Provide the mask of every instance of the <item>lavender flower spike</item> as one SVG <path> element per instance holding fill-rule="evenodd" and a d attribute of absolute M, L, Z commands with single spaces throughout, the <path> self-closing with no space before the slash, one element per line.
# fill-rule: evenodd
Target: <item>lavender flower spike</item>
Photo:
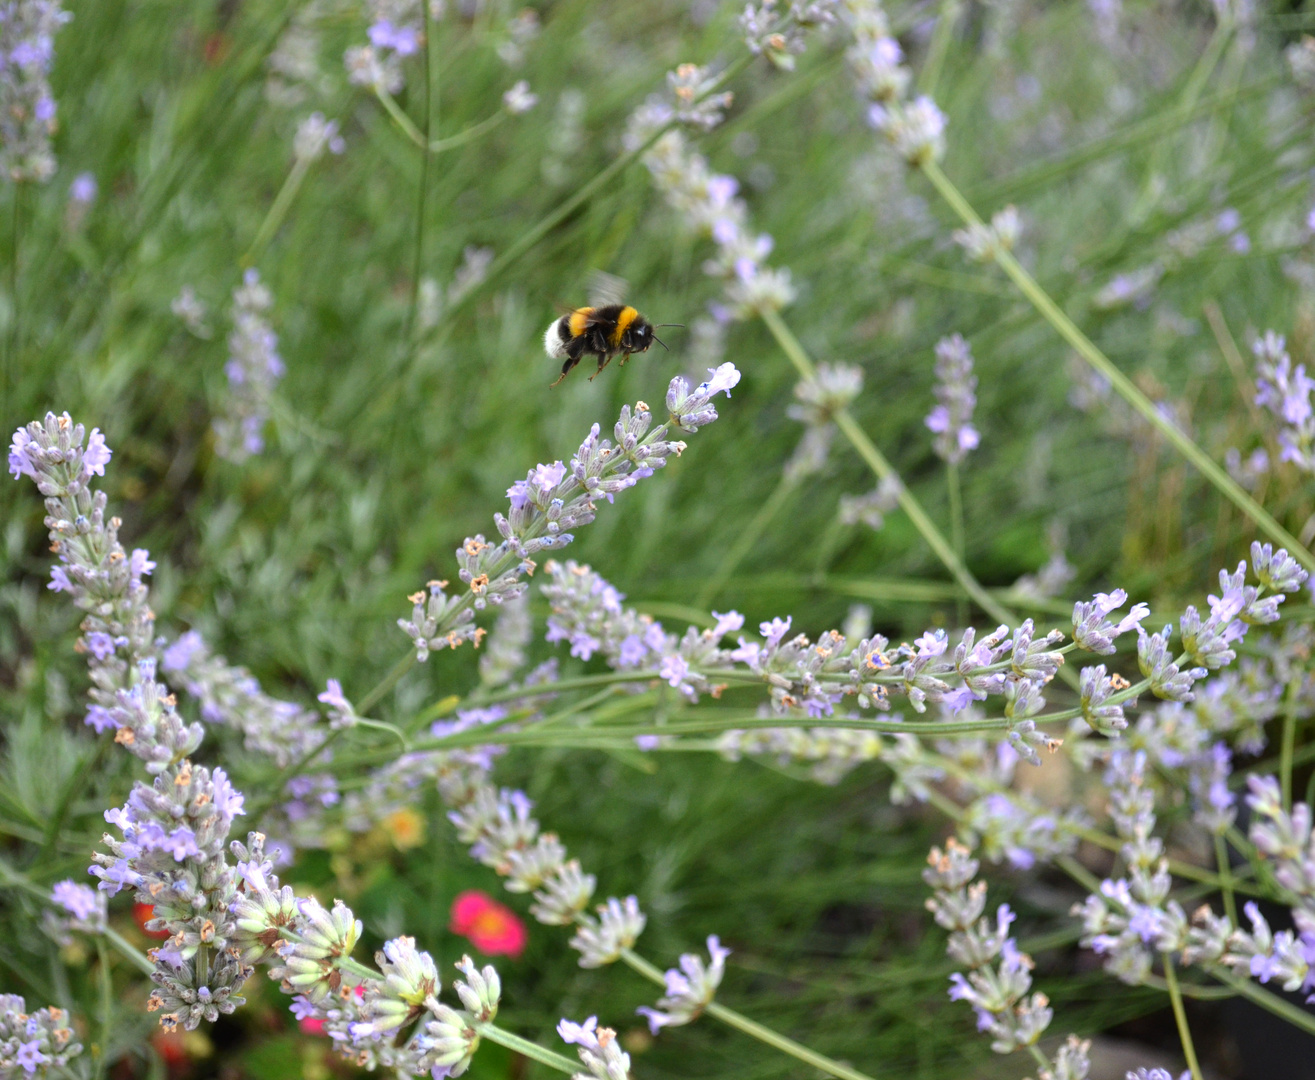
<path fill-rule="evenodd" d="M 940 339 L 935 348 L 937 385 L 934 392 L 938 403 L 924 421 L 926 425 L 935 435 L 933 446 L 937 455 L 950 464 L 956 464 L 979 445 L 980 435 L 971 423 L 976 401 L 974 390 L 978 382 L 972 372 L 973 360 L 969 345 L 960 334 Z"/>
<path fill-rule="evenodd" d="M 48 77 L 54 55 L 53 38 L 60 26 L 72 17 L 61 9 L 60 0 L 16 0 L 5 5 L 0 23 L 0 56 L 6 59 L 0 70 L 0 169 L 13 182 L 31 181 L 44 182 L 53 175 L 56 165 L 49 140 L 56 129 L 56 104 L 51 92 Z"/>
<path fill-rule="evenodd" d="M 50 590 L 68 593 L 74 604 L 85 612 L 78 648 L 87 656 L 92 684 L 87 722 L 99 731 L 125 725 L 113 715 L 115 708 L 134 707 L 118 697 L 139 682 L 137 662 L 154 656 L 154 616 L 148 604 L 150 590 L 143 580 L 156 566 L 144 549 L 128 554 L 118 540 L 119 519 L 106 516 L 106 495 L 91 490 L 92 477 L 103 475 L 112 453 L 99 431 L 74 424 L 68 414 L 47 414 L 43 422 L 34 422 L 14 433 L 7 464 L 14 478 L 26 476 L 34 480 L 45 501 L 51 545 L 60 562 L 52 569 Z"/>
<path fill-rule="evenodd" d="M 220 456 L 238 464 L 262 452 L 265 444 L 263 432 L 269 415 L 269 400 L 285 369 L 277 350 L 278 340 L 265 314 L 272 304 L 271 293 L 261 282 L 257 270 L 247 269 L 242 285 L 233 294 L 233 330 L 229 337 L 230 358 L 225 368 L 229 384 L 229 399 L 223 413 L 216 417 L 213 424 Z"/>
<path fill-rule="evenodd" d="M 658 1008 L 641 1007 L 636 1011 L 647 1018 L 651 1031 L 655 1036 L 663 1027 L 685 1025 L 698 1018 L 713 998 L 724 974 L 724 962 L 731 950 L 722 947 L 717 935 L 710 935 L 706 941 L 711 962 L 706 966 L 697 954 L 683 954 L 680 958 L 680 970 L 670 969 L 665 973 L 667 994 L 658 1000 Z"/>
<path fill-rule="evenodd" d="M 692 432 L 718 418 L 710 399 L 738 385 L 740 374 L 733 364 L 725 363 L 709 372 L 710 378 L 691 392 L 684 377 L 672 379 L 667 393 L 670 420 L 651 431 L 654 416 L 646 403 L 623 406 L 613 430 L 614 441 L 601 437 L 600 425 L 595 424 L 568 464 L 559 461 L 538 465 L 508 489 L 509 512 L 493 516 L 501 541 L 491 542 L 482 535 L 467 538 L 456 554 L 462 582 L 469 588 L 464 595 L 449 595 L 446 581 L 430 581 L 427 592 L 412 594 L 412 616 L 397 623 L 413 641 L 418 659 L 423 662 L 431 652 L 472 641 L 478 644 L 485 631 L 474 626 L 475 611 L 516 599 L 527 589 L 521 578 L 535 572 L 535 554 L 562 548 L 574 540 L 574 529 L 594 521 L 598 500 L 614 501 L 616 495 L 650 476 L 685 449 L 686 443 L 665 438 L 672 423 Z"/>

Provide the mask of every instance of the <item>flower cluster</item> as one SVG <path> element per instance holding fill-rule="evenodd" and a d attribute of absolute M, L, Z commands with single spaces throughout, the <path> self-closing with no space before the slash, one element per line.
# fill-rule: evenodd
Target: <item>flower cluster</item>
<path fill-rule="evenodd" d="M 685 1025 L 698 1018 L 713 998 L 724 974 L 724 963 L 731 950 L 722 947 L 716 934 L 706 939 L 710 962 L 706 965 L 698 954 L 682 954 L 679 960 L 680 969 L 669 969 L 666 973 L 666 994 L 657 1001 L 657 1008 L 641 1007 L 636 1011 L 647 1018 L 651 1032 L 655 1035 L 664 1027 Z"/>
<path fill-rule="evenodd" d="M 1315 842 L 1312 838 L 1312 811 L 1306 803 L 1295 803 L 1290 813 L 1284 809 L 1279 785 L 1273 777 L 1249 776 L 1247 801 L 1254 815 L 1249 834 L 1257 849 L 1273 862 L 1275 878 L 1287 894 L 1296 931 L 1284 930 L 1274 933 L 1254 903 L 1247 904 L 1245 909 L 1253 930 L 1236 929 L 1228 938 L 1228 952 L 1223 958 L 1239 975 L 1249 975 L 1264 983 L 1276 980 L 1287 992 L 1315 990 L 1315 878 Z"/>
<path fill-rule="evenodd" d="M 774 66 L 787 71 L 794 70 L 796 56 L 802 53 L 805 47 L 804 32 L 807 28 L 827 25 L 835 21 L 838 4 L 833 0 L 796 0 L 788 8 L 777 0 L 760 0 L 747 4 L 739 18 L 739 28 L 751 53 L 766 57 Z"/>
<path fill-rule="evenodd" d="M 56 127 L 56 103 L 51 93 L 49 74 L 54 56 L 54 34 L 72 16 L 62 10 L 60 0 L 6 0 L 0 7 L 0 170 L 13 182 L 33 181 L 44 182 L 51 177 L 57 166 L 49 143 Z"/>
<path fill-rule="evenodd" d="M 0 1075 L 8 1080 L 34 1076 L 40 1069 L 43 1077 L 57 1070 L 62 1072 L 83 1049 L 70 1025 L 69 1015 L 65 1010 L 54 1007 L 41 1008 L 29 1013 L 24 998 L 18 995 L 0 994 Z"/>
<path fill-rule="evenodd" d="M 630 1058 L 620 1047 L 615 1031 L 597 1026 L 597 1017 L 590 1017 L 582 1024 L 563 1019 L 557 1026 L 558 1033 L 565 1042 L 575 1045 L 587 1072 L 574 1074 L 571 1080 L 629 1080 Z"/>
<path fill-rule="evenodd" d="M 1280 460 L 1292 462 L 1307 472 L 1315 472 L 1315 411 L 1312 407 L 1311 393 L 1315 388 L 1315 381 L 1308 377 L 1304 364 L 1293 365 L 1283 337 L 1270 330 L 1253 345 L 1257 371 L 1255 403 L 1273 413 L 1281 425 L 1277 435 L 1280 448 Z"/>
<path fill-rule="evenodd" d="M 898 477 L 892 474 L 881 479 L 876 487 L 865 494 L 856 496 L 841 495 L 838 505 L 838 519 L 842 525 L 863 524 L 874 530 L 883 529 L 885 516 L 899 505 L 902 484 Z"/>
<path fill-rule="evenodd" d="M 935 371 L 937 382 L 934 393 L 938 403 L 925 420 L 926 427 L 934 433 L 933 447 L 938 456 L 950 464 L 957 464 L 980 443 L 980 435 L 971 423 L 976 402 L 975 391 L 977 380 L 972 372 L 973 358 L 968 344 L 959 333 L 939 340 L 935 347 Z"/>
<path fill-rule="evenodd" d="M 704 263 L 704 272 L 725 282 L 723 303 L 714 306 L 714 313 L 721 321 L 744 318 L 788 305 L 795 297 L 788 270 L 775 270 L 764 263 L 774 245 L 771 236 L 750 231 L 746 203 L 738 197 L 739 183 L 733 176 L 711 172 L 707 160 L 691 150 L 680 130 L 666 130 L 644 155 L 644 162 L 660 192 L 693 231 L 711 236 L 717 247 L 717 255 Z M 672 101 L 652 98 L 633 115 L 628 126 L 627 145 L 633 150 L 646 144 L 656 134 L 678 120 L 705 131 L 721 121 L 723 109 L 729 105 L 729 96 L 710 92 L 715 83 L 704 69 L 684 64 L 669 76 Z"/>
<path fill-rule="evenodd" d="M 1009 205 L 994 214 L 989 225 L 976 222 L 964 229 L 956 230 L 952 235 L 952 239 L 963 248 L 968 258 L 975 262 L 993 262 L 1001 251 L 1012 251 L 1017 242 L 1021 227 L 1021 221 L 1016 207 Z"/>
<path fill-rule="evenodd" d="M 967 976 L 957 972 L 951 975 L 950 999 L 967 1001 L 978 1017 L 978 1029 L 992 1036 L 991 1048 L 1001 1055 L 1036 1044 L 1053 1017 L 1047 996 L 1039 992 L 1030 994 L 1032 958 L 1019 950 L 1007 931 L 1016 917 L 1006 904 L 999 907 L 993 924 L 984 917 L 987 890 L 984 882 L 972 882 L 980 865 L 968 848 L 951 837 L 944 851 L 933 846 L 922 878 L 935 890 L 927 905 L 938 924 L 951 932 L 947 950 L 952 959 L 969 969 Z"/>
<path fill-rule="evenodd" d="M 509 513 L 494 515 L 501 542 L 491 543 L 481 535 L 467 538 L 457 553 L 461 581 L 469 588 L 462 596 L 448 595 L 446 581 L 431 581 L 426 592 L 414 593 L 412 618 L 399 620 L 399 625 L 413 641 L 418 659 L 424 661 L 433 650 L 457 647 L 465 641 L 479 642 L 484 630 L 473 626 L 476 611 L 517 598 L 527 588 L 520 578 L 535 570 L 534 554 L 567 546 L 573 539 L 573 530 L 594 520 L 597 499 L 614 501 L 615 495 L 648 477 L 685 449 L 685 443 L 665 438 L 672 423 L 691 433 L 718 418 L 710 399 L 718 392 L 727 392 L 739 381 L 739 371 L 725 363 L 692 392 L 680 376 L 671 381 L 666 398 L 671 420 L 650 431 L 653 415 L 645 402 L 623 407 L 613 431 L 615 443 L 602 437 L 596 423 L 568 465 L 560 461 L 538 466 L 508 489 Z"/>
<path fill-rule="evenodd" d="M 107 925 L 107 898 L 105 893 L 67 878 L 53 886 L 50 898 L 52 904 L 65 913 L 61 916 L 52 911 L 47 911 L 44 929 L 59 943 L 67 944 L 72 940 L 69 932 L 75 930 L 83 933 L 96 934 L 103 933 Z"/>
<path fill-rule="evenodd" d="M 913 166 L 941 159 L 945 150 L 944 133 L 946 119 L 933 100 L 925 95 L 910 100 L 905 97 L 912 76 L 903 62 L 902 50 L 893 36 L 881 6 L 872 0 L 848 3 L 847 21 L 855 41 L 845 55 L 860 92 L 871 101 L 867 115 L 869 124 L 884 135 L 899 155 Z"/>
<path fill-rule="evenodd" d="M 424 0 L 370 0 L 369 6 L 371 21 L 368 32 L 369 44 L 354 46 L 345 51 L 344 61 L 351 83 L 395 94 L 403 87 L 402 60 L 419 52 L 424 40 Z"/>
<path fill-rule="evenodd" d="M 323 156 L 326 150 L 336 155 L 343 153 L 346 144 L 339 132 L 339 126 L 336 120 L 327 120 L 322 113 L 315 111 L 308 116 L 299 124 L 294 140 L 294 155 L 300 161 L 309 163 Z"/>
<path fill-rule="evenodd" d="M 233 329 L 228 338 L 230 357 L 225 366 L 229 393 L 222 413 L 213 420 L 217 454 L 233 462 L 240 463 L 264 450 L 264 429 L 268 419 L 270 397 L 286 369 L 277 351 L 278 339 L 265 314 L 272 305 L 271 292 L 261 283 L 258 271 L 251 267 L 245 272 L 243 282 L 234 292 L 232 313 Z"/>
<path fill-rule="evenodd" d="M 805 434 L 785 468 L 786 475 L 795 481 L 817 473 L 824 467 L 835 432 L 834 417 L 856 398 L 862 389 L 863 377 L 862 369 L 854 365 L 822 363 L 818 365 L 815 375 L 796 384 L 793 392 L 797 402 L 787 408 L 787 415 L 805 425 Z"/>

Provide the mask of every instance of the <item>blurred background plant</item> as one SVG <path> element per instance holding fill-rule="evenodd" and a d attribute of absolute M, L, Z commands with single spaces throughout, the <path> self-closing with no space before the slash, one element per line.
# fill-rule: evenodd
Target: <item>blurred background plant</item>
<path fill-rule="evenodd" d="M 750 65 L 735 3 L 433 3 L 100 0 L 65 4 L 4 3 L 4 31 L 36 44 L 0 69 L 5 104 L 35 124 L 0 127 L 7 176 L 0 204 L 3 417 L 10 430 L 54 408 L 105 432 L 116 454 L 104 484 L 126 546 L 150 549 L 157 627 L 172 639 L 191 629 L 275 697 L 310 708 L 330 677 L 361 698 L 405 651 L 395 623 L 418 582 L 454 576 L 451 552 L 502 506 L 508 485 L 638 398 L 660 403 L 669 378 L 735 362 L 743 379 L 686 455 L 600 513 L 571 551 L 671 628 L 734 607 L 752 625 L 789 612 L 795 632 L 870 625 L 897 643 L 932 626 L 993 625 L 934 555 L 898 498 L 912 493 L 995 604 L 1065 627 L 1073 599 L 1122 586 L 1163 624 L 1199 596 L 1260 534 L 1026 304 L 990 252 L 1001 243 L 1153 403 L 1308 547 L 1313 535 L 1309 416 L 1293 410 L 1315 338 L 1315 159 L 1310 5 L 944 3 L 891 7 L 892 29 L 915 74 L 909 92 L 933 94 L 947 118 L 944 169 L 980 212 L 1017 208 L 985 233 L 951 237 L 962 223 L 925 179 L 879 143 L 846 63 L 843 19 Z M 925 911 L 924 856 L 949 827 L 939 811 L 891 804 L 889 770 L 871 763 L 819 785 L 805 764 L 691 753 L 519 747 L 498 761 L 498 783 L 524 789 L 603 892 L 641 897 L 647 955 L 672 958 L 716 933 L 734 950 L 721 995 L 766 1024 L 882 1078 L 968 1076 L 1003 1067 L 945 991 L 951 965 Z M 188 1034 L 156 1032 L 138 975 L 85 938 L 42 934 L 39 891 L 84 875 L 106 809 L 126 798 L 134 764 L 82 724 L 87 681 L 72 607 L 51 596 L 41 508 L 27 484 L 1 486 L 0 987 L 114 1033 L 95 1057 L 115 1075 L 325 1076 L 347 1070 L 268 983 L 252 979 L 245 1009 Z M 282 876 L 354 907 L 369 950 L 405 931 L 447 967 L 465 951 L 498 957 L 504 1020 L 545 1042 L 560 1017 L 631 1018 L 653 989 L 624 969 L 581 970 L 561 937 L 490 897 L 498 878 L 465 854 L 436 791 L 425 790 L 363 833 L 336 822 Z M 1010 896 L 1063 1030 L 1106 1031 L 1178 1051 L 1164 994 L 1114 983 L 1078 950 L 1069 879 L 1045 869 L 992 877 L 992 897 Z M 671 345 L 547 391 L 557 369 L 539 344 L 547 321 L 586 298 L 595 268 L 621 276 Z M 638 1016 L 620 1031 L 637 1075 L 797 1076 L 798 1064 L 728 1030 L 702 1023 L 654 1039 Z M 401 719 L 479 684 L 469 651 L 441 651 L 387 690 L 379 714 Z M 710 191 L 744 208 L 693 231 L 669 164 L 739 181 Z M 667 119 L 641 105 L 663 90 L 703 105 L 681 151 L 642 145 Z M 788 326 L 824 369 L 803 387 L 770 322 L 740 318 L 791 298 Z M 532 663 L 560 655 L 563 677 L 604 670 L 542 641 L 548 602 L 531 589 Z M 882 481 L 834 434 L 846 415 L 862 426 L 899 475 Z M 261 755 L 227 744 L 223 760 L 252 802 L 274 774 Z M 1243 1075 L 1238 1045 L 1223 1034 L 1199 1047 L 1218 1075 Z M 486 1044 L 470 1075 L 522 1076 L 525 1059 Z M 1043 803 L 1076 797 L 1058 758 L 1034 775 Z M 971 433 L 946 477 L 943 428 L 971 418 Z M 110 904 L 110 926 L 146 948 L 124 896 Z M 726 75 L 717 88 L 666 76 L 683 61 Z M 955 334 L 977 384 L 936 365 Z M 1269 327 L 1286 334 L 1287 369 L 1273 346 L 1249 347 Z M 1309 618 L 1302 593 L 1284 615 Z"/>

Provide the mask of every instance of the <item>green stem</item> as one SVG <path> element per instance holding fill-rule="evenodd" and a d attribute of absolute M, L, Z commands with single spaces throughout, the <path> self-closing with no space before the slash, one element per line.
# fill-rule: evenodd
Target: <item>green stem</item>
<path fill-rule="evenodd" d="M 1225 839 L 1222 833 L 1215 833 L 1214 838 L 1214 846 L 1223 901 L 1225 912 L 1230 922 L 1234 927 L 1238 926 L 1234 881 L 1231 864 Z"/>
<path fill-rule="evenodd" d="M 144 973 L 150 975 L 155 971 L 155 967 L 148 957 L 120 935 L 117 931 L 107 927 L 103 932 L 103 936 L 115 949 L 122 956 Z"/>
<path fill-rule="evenodd" d="M 714 1001 L 708 1004 L 705 1010 L 707 1014 L 794 1058 L 841 1080 L 873 1080 L 868 1075 L 818 1053 Z M 629 949 L 621 949 L 621 959 L 634 970 L 656 984 L 665 987 L 666 981 L 662 971 Z"/>
<path fill-rule="evenodd" d="M 765 532 L 767 528 L 781 510 L 799 482 L 790 473 L 784 471 L 773 491 L 727 551 L 712 577 L 706 582 L 695 601 L 695 606 L 706 610 L 720 593 L 728 580 Z"/>
<path fill-rule="evenodd" d="M 421 150 L 427 150 L 428 140 L 401 108 L 388 90 L 380 86 L 375 86 L 376 96 L 399 129 Z"/>
<path fill-rule="evenodd" d="M 394 737 L 399 743 L 404 752 L 409 749 L 409 744 L 405 734 L 396 726 L 387 722 L 358 717 L 355 726 L 382 731 Z"/>
<path fill-rule="evenodd" d="M 1180 429 L 1158 411 L 1154 404 L 1129 378 L 1092 343 L 1008 251 L 999 251 L 997 262 L 1032 305 L 1085 360 L 1108 380 L 1113 388 L 1151 425 L 1272 540 L 1281 545 L 1308 570 L 1315 571 L 1315 557 Z M 923 173 L 965 224 L 982 224 L 980 218 L 936 162 L 929 160 L 921 165 Z"/>
<path fill-rule="evenodd" d="M 431 141 L 428 146 L 429 154 L 438 154 L 464 145 L 483 135 L 499 126 L 510 115 L 504 110 L 500 110 L 488 118 L 452 136 L 442 139 Z"/>
<path fill-rule="evenodd" d="M 266 246 L 284 220 L 313 161 L 307 157 L 296 157 L 292 166 L 247 252 L 241 257 L 240 264 L 243 268 L 253 266 L 263 253 Z"/>
<path fill-rule="evenodd" d="M 1193 1080 L 1202 1080 L 1201 1072 L 1184 1009 L 1183 1000 L 1173 962 L 1167 952 L 1163 957 L 1164 976 L 1184 1054 Z"/>
<path fill-rule="evenodd" d="M 955 553 L 960 562 L 965 565 L 965 533 L 960 478 L 957 463 L 948 462 L 946 471 L 951 532 L 951 543 Z M 967 594 L 962 592 L 956 603 L 956 614 L 959 627 L 968 626 Z"/>
<path fill-rule="evenodd" d="M 480 1036 L 557 1070 L 569 1074 L 573 1074 L 584 1071 L 579 1061 L 567 1058 L 511 1033 L 492 1024 L 473 1021 L 471 1025 Z"/>

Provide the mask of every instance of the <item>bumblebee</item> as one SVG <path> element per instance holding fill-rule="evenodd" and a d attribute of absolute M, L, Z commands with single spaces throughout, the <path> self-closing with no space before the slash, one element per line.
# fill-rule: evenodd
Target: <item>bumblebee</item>
<path fill-rule="evenodd" d="M 655 327 L 633 307 L 623 302 L 627 284 L 623 279 L 595 269 L 590 275 L 590 306 L 564 310 L 564 314 L 549 325 L 544 337 L 545 350 L 551 358 L 564 361 L 559 378 L 551 386 L 555 387 L 586 354 L 598 358 L 597 370 L 589 377 L 590 381 L 607 366 L 613 356 L 621 355 L 621 366 L 632 354 L 646 352 L 654 342 L 667 348 L 654 332 Z M 657 324 L 676 326 L 681 324 Z"/>

